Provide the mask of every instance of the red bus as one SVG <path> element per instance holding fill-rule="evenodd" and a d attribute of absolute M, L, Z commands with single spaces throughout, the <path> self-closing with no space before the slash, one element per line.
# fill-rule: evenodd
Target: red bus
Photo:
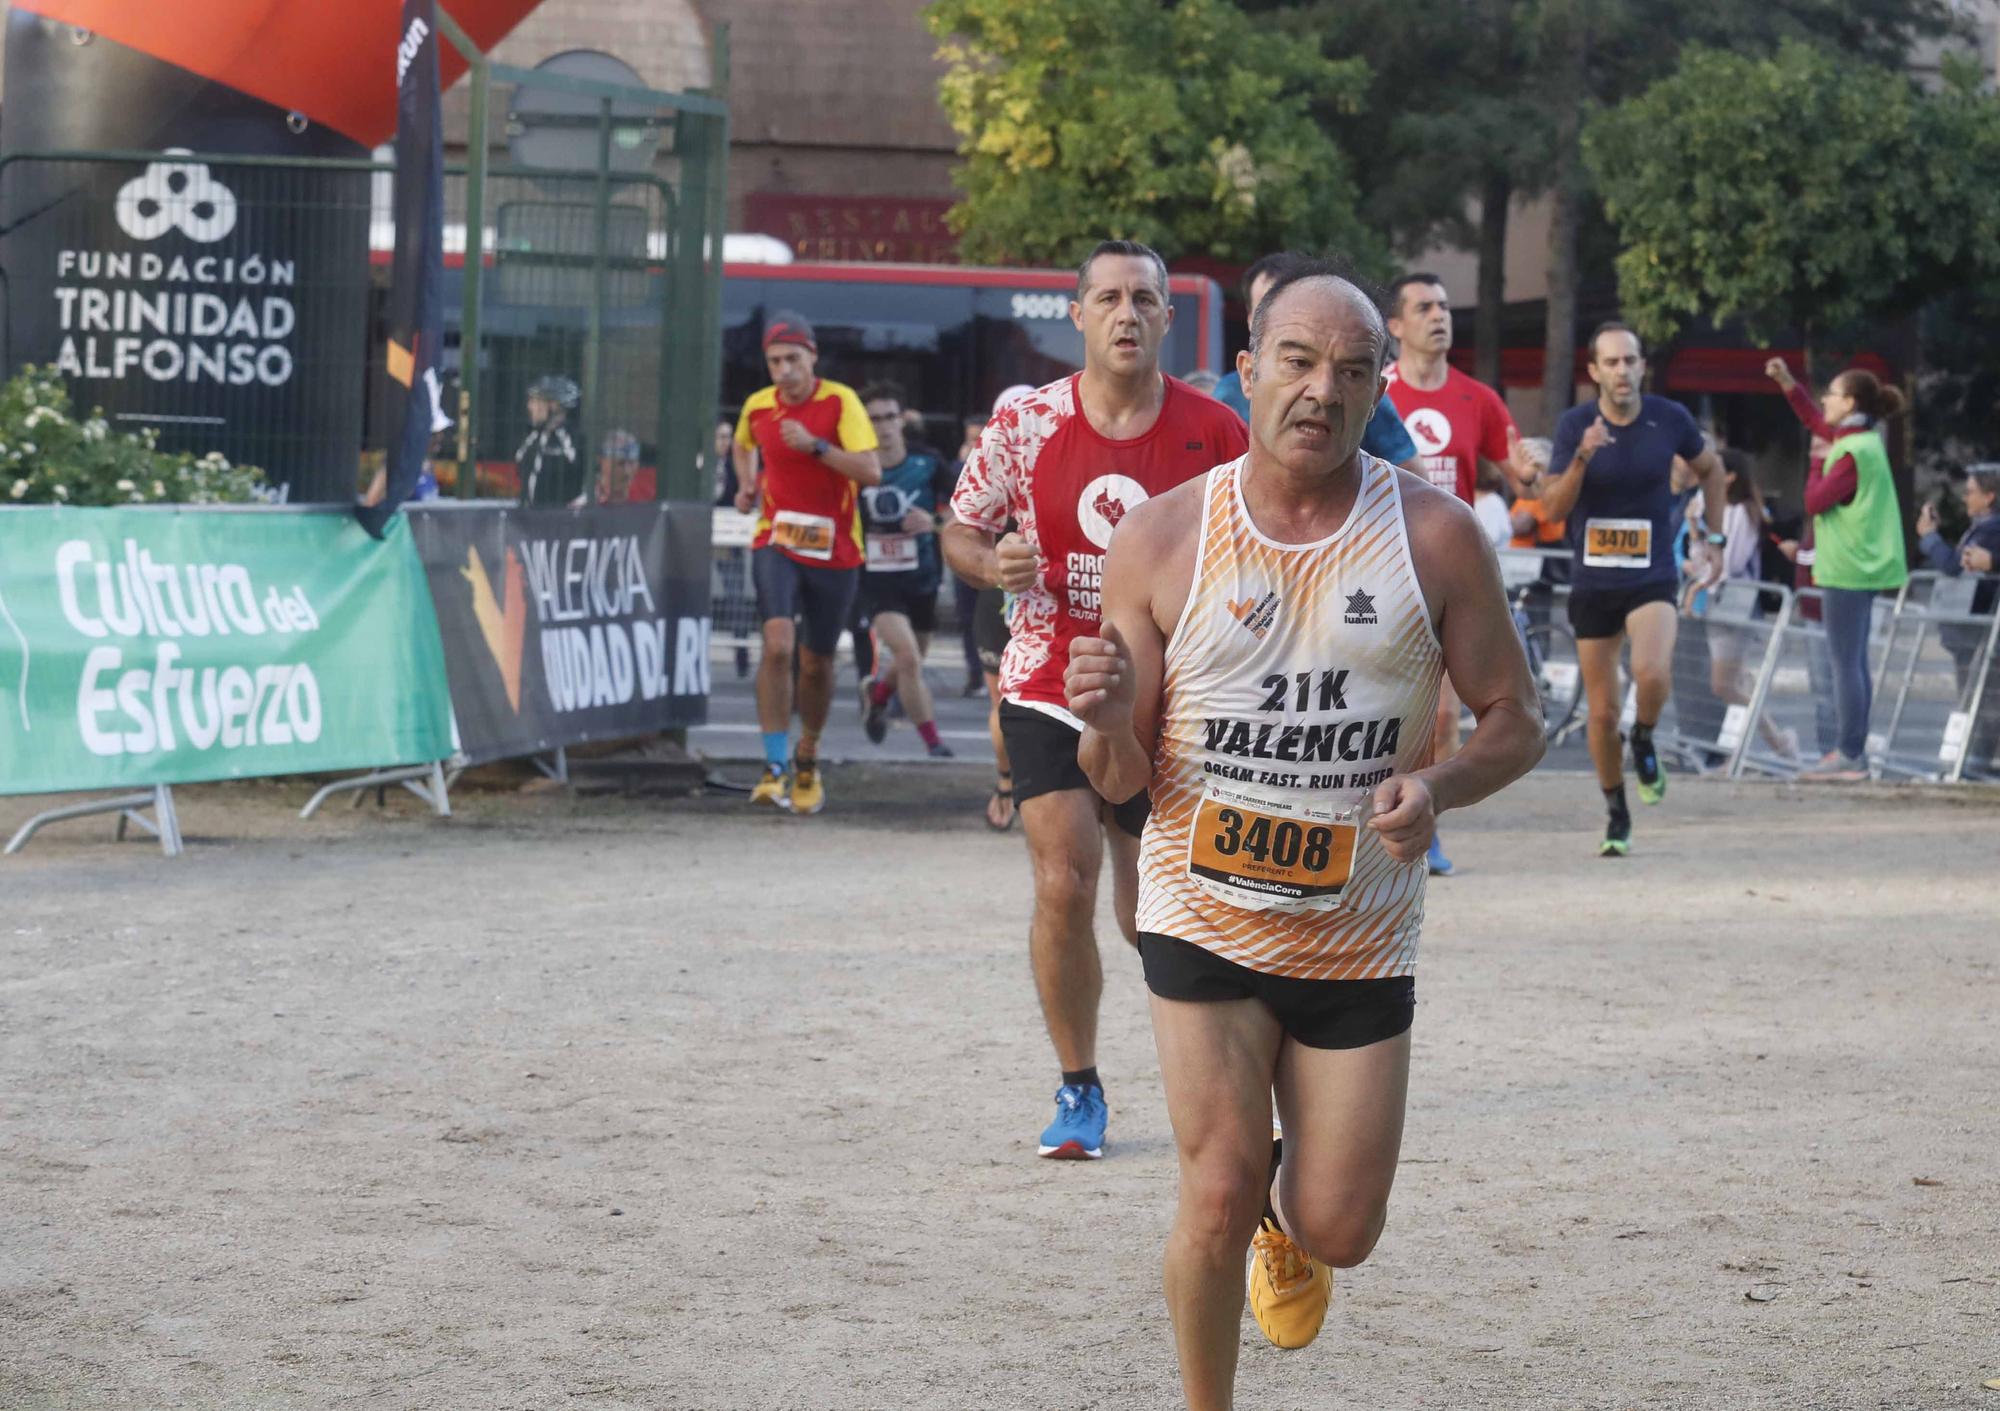
<path fill-rule="evenodd" d="M 1082 338 L 1068 317 L 1076 276 L 1064 271 L 879 263 L 753 264 L 726 262 L 722 296 L 722 406 L 732 412 L 752 392 L 768 383 L 759 343 L 765 318 L 781 308 L 796 311 L 815 326 L 823 374 L 857 388 L 883 378 L 904 388 L 908 405 L 924 413 L 931 442 L 948 454 L 958 446 L 962 419 L 988 410 L 998 393 L 1013 384 L 1041 385 L 1082 367 Z M 1175 317 L 1162 352 L 1163 369 L 1179 376 L 1197 370 L 1223 371 L 1222 292 L 1214 280 L 1202 275 L 1173 275 L 1168 290 Z"/>

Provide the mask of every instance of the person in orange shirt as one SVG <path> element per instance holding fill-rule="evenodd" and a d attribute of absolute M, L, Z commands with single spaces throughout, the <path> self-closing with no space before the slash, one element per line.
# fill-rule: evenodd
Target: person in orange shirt
<path fill-rule="evenodd" d="M 817 765 L 817 745 L 829 714 L 834 688 L 834 654 L 857 589 L 864 552 L 858 490 L 882 481 L 876 437 L 861 401 L 851 387 L 816 376 L 817 350 L 813 328 L 797 314 L 779 311 L 766 327 L 762 344 L 773 384 L 746 399 L 735 433 L 733 455 L 739 485 L 736 508 L 758 515 L 751 557 L 763 639 L 756 692 L 767 767 L 750 801 L 809 815 L 823 808 L 825 796 Z M 796 705 L 801 727 L 795 751 L 790 749 L 795 650 L 797 655 Z"/>

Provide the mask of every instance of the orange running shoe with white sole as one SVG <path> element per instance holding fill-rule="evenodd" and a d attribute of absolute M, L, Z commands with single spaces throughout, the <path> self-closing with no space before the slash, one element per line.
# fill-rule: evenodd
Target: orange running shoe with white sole
<path fill-rule="evenodd" d="M 1297 1349 L 1309 1345 L 1320 1332 L 1332 1295 L 1331 1269 L 1311 1257 L 1267 1218 L 1253 1239 L 1247 1295 L 1254 1318 L 1269 1341 L 1278 1348 Z"/>

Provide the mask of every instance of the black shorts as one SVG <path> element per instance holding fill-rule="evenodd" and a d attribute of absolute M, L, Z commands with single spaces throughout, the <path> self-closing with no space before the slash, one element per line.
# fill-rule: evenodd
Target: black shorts
<path fill-rule="evenodd" d="M 1414 976 L 1352 980 L 1308 980 L 1263 973 L 1237 964 L 1187 941 L 1142 931 L 1139 946 L 1147 986 L 1158 997 L 1177 1001 L 1212 1002 L 1252 999 L 1261 1001 L 1278 1019 L 1286 1035 L 1306 1046 L 1323 1049 L 1354 1049 L 1395 1037 L 1411 1028 L 1414 1014 Z"/>
<path fill-rule="evenodd" d="M 1677 603 L 1678 587 L 1674 582 L 1655 582 L 1630 588 L 1593 589 L 1573 588 L 1568 601 L 1568 620 L 1577 638 L 1585 639 L 1613 637 L 1625 632 L 1627 616 L 1640 608 L 1654 602 Z"/>
<path fill-rule="evenodd" d="M 752 573 L 760 622 L 800 619 L 800 644 L 817 655 L 830 657 L 836 650 L 857 590 L 861 569 L 822 567 L 800 562 L 774 546 L 767 545 L 752 551 Z"/>
<path fill-rule="evenodd" d="M 982 590 L 978 594 L 973 614 L 975 643 L 982 669 L 997 674 L 1011 635 L 1006 618 L 1004 591 L 996 587 Z"/>
<path fill-rule="evenodd" d="M 879 613 L 890 612 L 904 615 L 917 633 L 932 633 L 936 629 L 939 580 L 920 573 L 871 573 L 863 570 L 859 598 L 860 613 L 869 620 Z"/>
<path fill-rule="evenodd" d="M 1039 795 L 1068 790 L 1091 790 L 1091 785 L 1078 761 L 1079 732 L 1057 718 L 1005 700 L 999 706 L 1000 725 L 1013 781 L 1013 794 L 1017 805 Z M 1142 791 L 1129 800 L 1112 806 L 1112 815 L 1119 828 L 1135 839 L 1141 836 L 1150 810 L 1149 797 Z"/>

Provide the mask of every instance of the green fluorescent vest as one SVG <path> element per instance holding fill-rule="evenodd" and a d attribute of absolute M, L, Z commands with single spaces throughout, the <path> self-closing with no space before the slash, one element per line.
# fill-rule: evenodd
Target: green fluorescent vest
<path fill-rule="evenodd" d="M 1899 588 L 1908 580 L 1900 515 L 1886 450 L 1879 434 L 1873 428 L 1840 437 L 1826 454 L 1821 475 L 1843 455 L 1852 455 L 1857 468 L 1857 490 L 1853 500 L 1814 517 L 1813 581 L 1828 588 L 1879 590 Z"/>

